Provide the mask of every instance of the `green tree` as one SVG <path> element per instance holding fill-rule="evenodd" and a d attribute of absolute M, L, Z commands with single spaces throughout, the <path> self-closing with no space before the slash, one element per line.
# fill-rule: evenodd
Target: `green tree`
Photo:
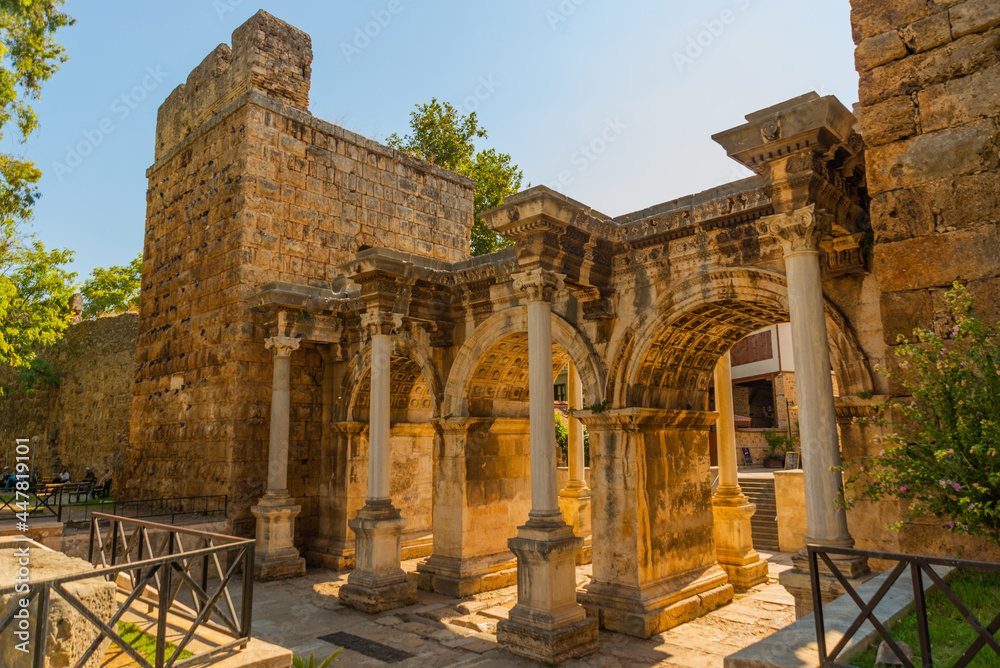
<path fill-rule="evenodd" d="M 76 274 L 64 270 L 61 266 L 73 260 L 73 251 L 55 249 L 48 252 L 41 241 L 29 237 L 25 240 L 15 240 L 7 262 L 0 266 L 0 361 L 16 369 L 22 369 L 30 365 L 38 348 L 53 343 L 59 339 L 70 321 L 69 301 L 74 291 L 73 283 Z"/>
<path fill-rule="evenodd" d="M 71 283 L 75 276 L 59 267 L 72 260 L 72 252 L 65 250 L 47 251 L 41 241 L 23 232 L 22 226 L 30 220 L 32 208 L 39 195 L 37 185 L 42 173 L 33 163 L 9 153 L 0 153 L 0 361 L 19 369 L 29 368 L 37 346 L 57 341 L 70 319 L 68 299 L 72 292 Z M 38 118 L 30 103 L 39 97 L 42 86 L 66 59 L 64 49 L 55 40 L 55 32 L 61 27 L 72 24 L 73 20 L 60 11 L 62 0 L 0 0 L 0 139 L 14 124 L 16 140 L 23 142 L 38 126 Z"/>
<path fill-rule="evenodd" d="M 140 254 L 126 266 L 113 266 L 106 268 L 94 268 L 91 278 L 86 280 L 81 290 L 84 299 L 83 318 L 91 318 L 110 313 L 119 313 L 138 309 L 141 280 L 142 255 Z"/>
<path fill-rule="evenodd" d="M 850 472 L 845 482 L 849 495 L 846 504 L 896 497 L 907 504 L 903 522 L 929 513 L 946 522 L 951 531 L 980 535 L 1000 545 L 1000 332 L 976 317 L 968 290 L 956 283 L 947 294 L 955 324 L 945 338 L 928 330 L 914 329 L 915 343 L 901 337 L 895 354 L 902 358 L 898 379 L 913 399 L 890 401 L 872 421 L 887 426 L 886 413 L 891 410 L 896 433 L 875 442 L 885 448 L 878 454 L 850 462 L 840 468 Z"/>
<path fill-rule="evenodd" d="M 487 139 L 487 131 L 480 127 L 475 111 L 465 116 L 448 102 L 440 103 L 433 97 L 430 103 L 416 106 L 411 113 L 410 124 L 411 134 L 402 137 L 394 133 L 388 139 L 389 145 L 408 154 L 469 177 L 476 181 L 474 193 L 474 210 L 475 216 L 470 247 L 471 254 L 476 256 L 493 252 L 509 246 L 511 242 L 488 228 L 477 214 L 501 205 L 506 197 L 520 190 L 523 175 L 516 164 L 512 164 L 510 155 L 491 149 L 476 151 L 475 139 Z"/>

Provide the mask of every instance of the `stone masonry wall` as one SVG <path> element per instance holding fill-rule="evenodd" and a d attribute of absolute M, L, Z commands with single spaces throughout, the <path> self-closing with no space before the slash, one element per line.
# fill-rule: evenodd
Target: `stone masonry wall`
<path fill-rule="evenodd" d="M 930 2 L 910 0 L 853 0 L 852 19 L 860 83 L 861 123 L 867 146 L 868 188 L 872 197 L 871 216 L 876 237 L 875 270 L 882 292 L 882 318 L 886 346 L 895 346 L 898 334 L 909 335 L 914 326 L 932 326 L 946 310 L 944 294 L 954 280 L 966 281 L 985 314 L 995 321 L 1000 315 L 1000 225 L 1000 4 L 993 0 L 967 0 L 963 2 Z"/>
<path fill-rule="evenodd" d="M 62 371 L 62 382 L 54 387 L 41 386 L 31 394 L 13 392 L 0 396 L 0 456 L 7 465 L 12 461 L 15 439 L 39 437 L 35 468 L 42 480 L 49 481 L 61 467 L 67 466 L 74 480 L 81 480 L 87 465 L 99 473 L 104 467 L 112 468 L 116 481 L 128 476 L 130 472 L 120 468 L 119 454 L 128 442 L 128 428 L 132 391 L 137 325 L 137 314 L 127 313 L 122 315 L 82 321 L 69 327 L 61 341 L 40 351 L 41 356 Z"/>
<path fill-rule="evenodd" d="M 132 493 L 173 495 L 228 494 L 236 532 L 249 533 L 254 525 L 248 509 L 264 491 L 269 425 L 272 365 L 261 316 L 251 309 L 249 299 L 266 283 L 278 280 L 329 288 L 337 278 L 337 266 L 366 246 L 383 246 L 448 261 L 466 259 L 472 223 L 472 181 L 404 155 L 313 117 L 307 111 L 312 57 L 310 36 L 261 11 L 233 33 L 233 47 L 218 46 L 165 101 L 159 111 L 154 165 L 148 170 L 147 217 L 135 390 L 128 467 L 136 472 Z M 304 509 L 297 523 L 300 535 L 315 531 L 317 480 L 308 458 L 319 446 L 322 407 L 317 389 L 322 380 L 322 360 L 315 346 L 293 352 L 289 487 Z"/>
<path fill-rule="evenodd" d="M 980 314 L 994 322 L 1000 317 L 1000 135 L 1000 4 L 995 0 L 852 0 L 852 24 L 860 82 L 860 120 L 867 147 L 867 177 L 875 237 L 874 270 L 881 289 L 881 315 L 889 369 L 896 368 L 898 360 L 892 353 L 898 335 L 909 335 L 916 326 L 941 329 L 947 310 L 944 295 L 954 280 L 965 281 L 977 302 Z M 940 531 L 938 522 L 911 524 L 899 535 L 884 531 L 882 518 L 899 512 L 887 502 L 877 511 L 852 513 L 849 517 L 859 547 L 994 558 L 996 549 Z M 891 385 L 882 391 L 901 395 L 900 386 Z M 868 518 L 879 518 L 875 527 Z"/>

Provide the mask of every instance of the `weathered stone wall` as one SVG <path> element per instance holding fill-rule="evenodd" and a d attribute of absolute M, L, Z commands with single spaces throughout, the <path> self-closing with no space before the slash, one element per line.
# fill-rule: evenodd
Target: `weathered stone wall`
<path fill-rule="evenodd" d="M 1000 110 L 1000 5 L 992 0 L 967 0 L 963 2 L 916 2 L 912 0 L 853 0 L 852 14 L 857 66 L 860 73 L 860 116 L 867 146 L 868 186 L 872 198 L 871 215 L 876 238 L 874 269 L 883 292 L 881 306 L 885 345 L 894 347 L 898 334 L 909 335 L 914 327 L 934 325 L 945 311 L 944 293 L 954 280 L 965 280 L 987 316 L 1000 318 L 1000 300 L 995 299 L 1000 285 Z"/>
<path fill-rule="evenodd" d="M 859 84 L 861 130 L 868 148 L 866 157 L 872 226 L 875 234 L 874 271 L 881 289 L 880 307 L 886 366 L 897 370 L 898 360 L 892 353 L 898 335 L 910 335 L 914 327 L 938 328 L 947 321 L 944 294 L 955 279 L 966 282 L 983 315 L 995 322 L 1000 316 L 1000 115 L 1000 4 L 993 0 L 938 1 L 896 0 L 852 0 L 852 24 Z M 884 531 L 885 519 L 900 511 L 888 504 L 848 515 L 859 546 L 880 549 L 996 558 L 996 551 L 977 542 L 940 531 L 940 522 L 910 524 L 901 535 Z M 896 395 L 903 391 L 895 382 L 883 390 Z M 873 448 L 868 438 L 850 446 L 857 450 L 862 442 Z"/>
<path fill-rule="evenodd" d="M 119 453 L 125 448 L 129 437 L 128 426 L 132 392 L 137 326 L 137 314 L 127 313 L 122 315 L 82 321 L 69 327 L 61 341 L 40 351 L 40 356 L 62 370 L 61 382 L 55 387 L 40 385 L 34 393 L 11 392 L 0 397 L 0 452 L 7 463 L 13 461 L 15 439 L 39 437 L 35 468 L 42 480 L 49 481 L 63 465 L 68 468 L 74 480 L 82 479 L 86 466 L 100 473 L 104 467 L 112 468 L 116 482 L 131 474 L 120 466 Z"/>
<path fill-rule="evenodd" d="M 466 558 L 507 553 L 507 539 L 516 536 L 518 526 L 526 522 L 531 506 L 529 440 L 529 420 L 514 418 L 496 418 L 485 433 L 470 432 L 465 459 L 466 489 L 462 542 Z"/>
<path fill-rule="evenodd" d="M 233 48 L 221 44 L 168 98 L 159 110 L 155 164 L 148 170 L 147 217 L 135 392 L 127 466 L 137 474 L 129 491 L 138 494 L 228 494 L 237 532 L 248 533 L 254 524 L 247 509 L 263 491 L 267 453 L 272 364 L 262 320 L 248 300 L 265 283 L 278 280 L 319 287 L 332 287 L 338 267 L 364 246 L 385 246 L 451 262 L 467 258 L 472 221 L 472 182 L 312 117 L 307 110 L 312 56 L 309 36 L 261 11 L 233 33 Z M 306 346 L 293 354 L 289 478 L 290 492 L 303 507 L 298 532 L 316 532 L 318 471 L 308 462 L 320 448 L 322 360 L 317 349 Z"/>

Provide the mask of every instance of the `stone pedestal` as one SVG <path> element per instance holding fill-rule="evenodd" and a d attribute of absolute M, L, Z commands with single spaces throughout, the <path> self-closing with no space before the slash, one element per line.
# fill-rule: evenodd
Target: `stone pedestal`
<path fill-rule="evenodd" d="M 287 494 L 276 494 L 268 492 L 250 510 L 257 519 L 256 530 L 256 544 L 254 570 L 254 577 L 259 580 L 273 580 L 297 577 L 305 575 L 305 561 L 294 544 L 294 521 L 301 509 Z"/>
<path fill-rule="evenodd" d="M 748 588 L 767 580 L 767 565 L 753 548 L 751 520 L 756 508 L 743 493 L 738 483 L 736 456 L 734 411 L 733 406 L 730 352 L 726 352 L 717 363 L 714 373 L 716 411 L 719 415 L 717 424 L 719 472 L 720 486 L 713 500 L 713 514 L 717 561 L 729 577 L 729 583 L 737 587 Z"/>
<path fill-rule="evenodd" d="M 741 493 L 737 495 L 713 499 L 713 510 L 717 561 L 728 576 L 730 584 L 745 589 L 767 581 L 768 569 L 767 562 L 761 560 L 760 556 L 752 546 L 751 525 L 750 521 L 757 507 Z"/>
<path fill-rule="evenodd" d="M 580 415 L 591 434 L 591 473 L 593 482 L 593 579 L 579 598 L 589 615 L 599 619 L 601 628 L 644 638 L 694 619 L 730 601 L 734 593 L 725 572 L 717 563 L 711 503 L 711 480 L 709 476 L 708 427 L 716 421 L 715 413 L 631 408 Z"/>
<path fill-rule="evenodd" d="M 510 611 L 509 619 L 500 621 L 497 628 L 497 641 L 507 650 L 530 659 L 549 664 L 555 664 L 596 651 L 598 644 L 598 620 L 587 618 L 583 607 L 577 603 L 575 577 L 576 555 L 582 545 L 582 539 L 574 535 L 572 528 L 564 524 L 560 526 L 545 527 L 521 526 L 517 537 L 509 540 L 508 544 L 518 561 L 518 604 Z"/>
<path fill-rule="evenodd" d="M 370 502 L 348 523 L 356 536 L 357 545 L 355 567 L 348 576 L 348 583 L 339 589 L 339 597 L 342 604 L 367 613 L 376 613 L 416 603 L 416 582 L 409 582 L 405 573 L 400 567 L 401 550 L 400 537 L 407 522 L 391 504 L 374 505 Z"/>
<path fill-rule="evenodd" d="M 810 579 L 808 557 L 800 553 L 792 557 L 794 568 L 779 574 L 779 582 L 795 599 L 796 620 L 813 613 L 813 596 Z M 861 558 L 848 559 L 831 557 L 851 586 L 856 588 L 874 576 L 869 567 L 867 559 Z M 843 595 L 846 591 L 820 560 L 820 588 L 824 606 Z"/>

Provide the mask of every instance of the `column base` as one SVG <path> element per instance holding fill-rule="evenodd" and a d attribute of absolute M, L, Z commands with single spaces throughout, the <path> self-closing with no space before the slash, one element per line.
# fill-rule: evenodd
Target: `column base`
<path fill-rule="evenodd" d="M 517 564 L 510 553 L 486 557 L 460 559 L 433 555 L 417 565 L 417 584 L 420 589 L 458 598 L 515 585 L 517 580 Z"/>
<path fill-rule="evenodd" d="M 779 582 L 795 598 L 795 614 L 798 619 L 814 612 L 812 588 L 810 578 L 808 558 L 802 553 L 792 556 L 793 568 L 779 574 Z M 867 559 L 857 557 L 848 559 L 837 559 L 834 561 L 851 586 L 856 588 L 875 575 L 868 568 Z M 820 563 L 819 585 L 824 606 L 843 595 L 845 591 L 838 580 Z"/>
<path fill-rule="evenodd" d="M 721 490 L 713 500 L 714 529 L 717 561 L 729 577 L 729 583 L 739 588 L 746 589 L 767 581 L 768 568 L 766 562 L 762 561 L 752 544 L 752 530 L 750 521 L 757 507 L 749 501 L 746 496 L 739 492 L 724 496 Z"/>
<path fill-rule="evenodd" d="M 370 587 L 349 583 L 342 586 L 339 591 L 339 599 L 341 604 L 362 612 L 374 614 L 412 605 L 417 601 L 417 582 L 404 581 L 393 584 L 377 587 Z"/>
<path fill-rule="evenodd" d="M 518 603 L 510 610 L 509 619 L 498 623 L 497 637 L 503 648 L 521 656 L 548 663 L 555 663 L 590 653 L 597 649 L 598 637 L 597 620 L 587 619 L 585 609 L 576 602 L 575 557 L 583 540 L 573 534 L 573 529 L 556 517 L 550 521 L 529 520 L 529 524 L 519 527 L 517 537 L 509 539 L 508 545 L 517 558 Z"/>
<path fill-rule="evenodd" d="M 301 509 L 287 494 L 268 492 L 250 510 L 257 519 L 254 576 L 257 580 L 266 581 L 299 577 L 305 574 L 305 560 L 294 546 L 294 521 Z"/>
<path fill-rule="evenodd" d="M 520 656 L 546 664 L 555 664 L 595 652 L 598 648 L 598 625 L 596 620 L 586 618 L 572 624 L 553 630 L 545 630 L 502 619 L 497 626 L 497 642 L 502 648 Z"/>
<path fill-rule="evenodd" d="M 401 533 L 407 522 L 390 503 L 370 503 L 358 511 L 357 517 L 348 522 L 356 537 L 355 567 L 348 576 L 348 583 L 340 588 L 339 597 L 342 604 L 367 613 L 376 613 L 410 605 L 416 602 L 416 583 L 408 581 L 406 574 L 400 567 L 401 547 Z"/>
<path fill-rule="evenodd" d="M 731 601 L 733 597 L 733 587 L 728 582 L 728 574 L 718 565 L 711 567 L 692 581 L 692 574 L 681 575 L 664 582 L 639 588 L 605 583 L 592 582 L 579 597 L 589 616 L 599 621 L 601 628 L 640 638 L 646 638 L 697 618 Z"/>

